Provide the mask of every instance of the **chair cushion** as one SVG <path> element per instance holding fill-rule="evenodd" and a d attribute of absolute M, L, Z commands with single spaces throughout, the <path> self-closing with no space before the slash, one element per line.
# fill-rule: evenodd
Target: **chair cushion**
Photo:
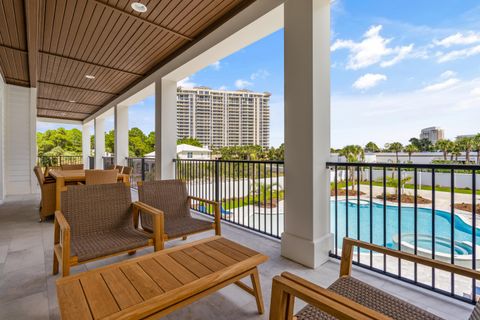
<path fill-rule="evenodd" d="M 475 307 L 472 312 L 472 313 L 469 318 L 469 320 L 480 320 L 480 301 L 478 301 L 475 306 Z"/>
<path fill-rule="evenodd" d="M 148 245 L 148 240 L 152 237 L 141 231 L 129 228 L 111 230 L 107 232 L 89 234 L 88 236 L 72 237 L 71 242 L 71 256 L 77 256 L 79 261 L 84 261 L 132 249 Z"/>
<path fill-rule="evenodd" d="M 420 320 L 439 320 L 442 319 L 413 305 L 371 286 L 361 281 L 351 277 L 341 277 L 334 282 L 328 289 L 334 292 L 350 299 L 360 304 L 383 314 L 394 319 L 403 320 L 409 320 L 413 319 Z M 310 305 L 308 305 L 297 314 L 298 320 L 331 320 L 336 318 Z"/>
<path fill-rule="evenodd" d="M 197 219 L 190 217 L 178 219 L 166 219 L 164 222 L 164 229 L 169 238 L 175 238 L 183 236 L 188 234 L 210 230 L 214 227 L 211 221 L 208 221 Z"/>

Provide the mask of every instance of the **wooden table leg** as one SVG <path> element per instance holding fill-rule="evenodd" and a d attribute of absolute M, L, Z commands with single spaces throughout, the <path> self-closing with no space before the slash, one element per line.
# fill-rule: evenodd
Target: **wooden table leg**
<path fill-rule="evenodd" d="M 251 275 L 250 275 L 252 283 L 254 295 L 256 300 L 258 312 L 259 314 L 263 314 L 264 312 L 264 304 L 261 289 L 259 274 L 258 272 L 258 268 L 256 267 L 253 271 Z"/>
<path fill-rule="evenodd" d="M 61 208 L 61 203 L 60 199 L 61 193 L 65 186 L 65 181 L 63 177 L 57 177 L 56 180 L 56 210 L 60 210 Z"/>

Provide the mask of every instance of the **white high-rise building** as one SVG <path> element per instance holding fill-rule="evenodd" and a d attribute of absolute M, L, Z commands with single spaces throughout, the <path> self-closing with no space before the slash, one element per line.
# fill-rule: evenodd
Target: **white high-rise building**
<path fill-rule="evenodd" d="M 425 128 L 421 130 L 420 137 L 420 139 L 427 139 L 431 141 L 434 145 L 438 140 L 440 140 L 444 139 L 444 130 L 438 127 L 428 127 L 430 128 Z"/>
<path fill-rule="evenodd" d="M 269 106 L 270 93 L 261 93 L 244 90 L 235 91 L 213 90 L 207 87 L 185 88 L 178 87 L 177 92 L 177 138 L 191 137 L 196 138 L 203 144 L 212 148 L 227 146 L 259 145 L 265 147 L 269 146 L 270 113 Z"/>

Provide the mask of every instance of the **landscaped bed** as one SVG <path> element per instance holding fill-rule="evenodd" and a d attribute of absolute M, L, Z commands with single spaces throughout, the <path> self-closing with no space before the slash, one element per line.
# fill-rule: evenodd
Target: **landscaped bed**
<path fill-rule="evenodd" d="M 413 204 L 415 200 L 413 195 L 403 194 L 401 196 L 401 203 L 408 203 Z M 387 193 L 386 198 L 387 201 L 394 202 L 398 202 L 398 195 L 396 194 L 391 194 Z M 424 198 L 418 195 L 417 196 L 417 203 L 420 204 L 429 204 L 433 202 L 429 199 Z M 384 194 L 379 194 L 381 195 L 376 196 L 377 199 L 384 199 Z"/>
<path fill-rule="evenodd" d="M 471 203 L 455 203 L 454 208 L 460 210 L 470 212 L 472 212 L 473 206 Z M 480 213 L 480 204 L 477 204 L 476 207 L 476 213 Z"/>

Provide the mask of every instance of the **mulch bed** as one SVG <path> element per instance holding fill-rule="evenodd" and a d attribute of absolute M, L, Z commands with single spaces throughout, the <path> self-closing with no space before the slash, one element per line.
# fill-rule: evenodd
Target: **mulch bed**
<path fill-rule="evenodd" d="M 468 203 L 455 203 L 454 205 L 455 209 L 461 210 L 463 211 L 472 212 L 473 206 L 472 204 Z M 476 208 L 476 212 L 479 213 L 480 213 L 480 204 L 477 204 Z"/>
<path fill-rule="evenodd" d="M 350 190 L 349 188 L 348 192 L 348 196 L 356 196 L 358 195 L 357 190 Z M 346 194 L 346 190 L 344 189 L 339 189 L 337 195 L 340 196 L 345 196 Z M 335 196 L 335 189 L 331 190 L 331 196 Z M 365 195 L 365 193 L 361 191 L 360 190 L 360 195 Z"/>
<path fill-rule="evenodd" d="M 402 194 L 401 199 L 401 203 L 406 203 L 413 204 L 414 202 L 414 196 L 410 195 Z M 417 203 L 420 204 L 429 204 L 433 202 L 429 199 L 427 199 L 417 195 Z M 394 202 L 398 202 L 398 195 L 396 194 L 387 194 L 386 199 L 387 201 Z M 376 196 L 377 199 L 382 199 L 382 201 L 384 197 L 383 194 Z"/>

